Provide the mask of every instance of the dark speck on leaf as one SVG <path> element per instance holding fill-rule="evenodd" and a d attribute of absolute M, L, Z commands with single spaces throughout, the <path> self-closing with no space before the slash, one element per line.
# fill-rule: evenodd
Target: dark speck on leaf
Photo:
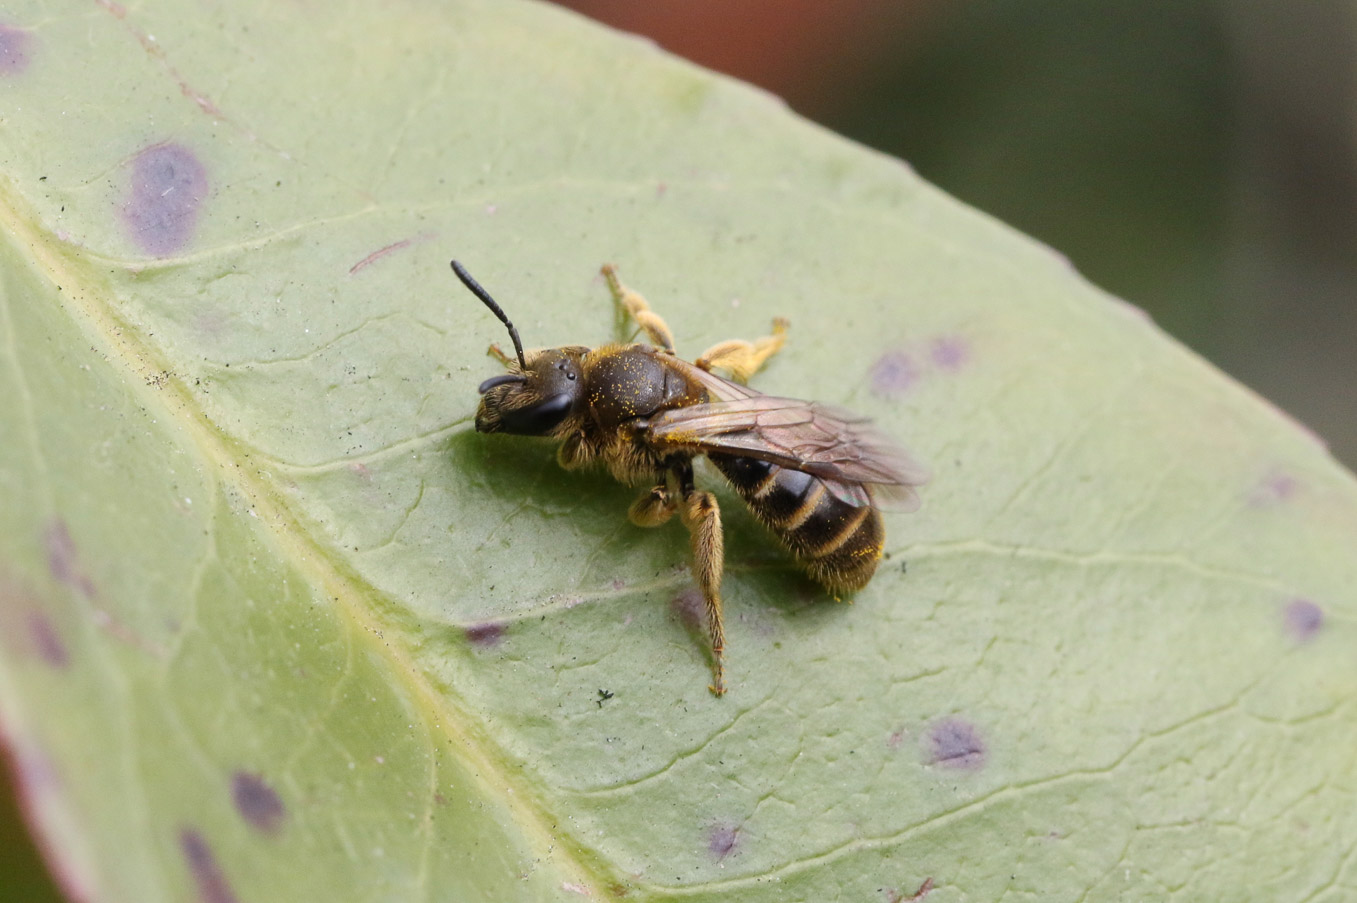
<path fill-rule="evenodd" d="M 928 736 L 928 763 L 959 770 L 978 770 L 985 764 L 986 748 L 974 725 L 963 719 L 951 717 L 942 719 L 931 726 Z"/>
<path fill-rule="evenodd" d="M 877 395 L 889 397 L 900 395 L 907 391 L 916 381 L 920 374 L 917 366 L 912 358 L 904 351 L 896 350 L 887 352 L 877 359 L 870 369 L 871 391 Z"/>
<path fill-rule="evenodd" d="M 475 646 L 483 648 L 493 647 L 501 642 L 506 632 L 506 627 L 501 622 L 488 621 L 466 627 L 465 634 L 468 641 Z"/>
<path fill-rule="evenodd" d="M 286 810 L 279 796 L 259 775 L 237 770 L 232 776 L 231 789 L 234 804 L 244 819 L 254 828 L 266 834 L 273 834 L 281 827 L 286 817 Z"/>
<path fill-rule="evenodd" d="M 0 24 L 0 77 L 17 75 L 25 71 L 30 62 L 31 54 L 32 33 L 26 29 Z"/>
<path fill-rule="evenodd" d="M 1324 625 L 1324 613 L 1318 604 L 1306 599 L 1297 599 L 1290 602 L 1285 608 L 1284 617 L 1287 631 L 1296 642 L 1304 643 L 1313 639 Z"/>
<path fill-rule="evenodd" d="M 198 890 L 198 899 L 204 903 L 236 903 L 237 898 L 233 892 L 212 851 L 205 839 L 196 829 L 184 828 L 179 833 L 180 846 Z"/>
<path fill-rule="evenodd" d="M 69 654 L 57 631 L 55 626 L 47 615 L 41 612 L 33 611 L 28 618 L 29 633 L 35 648 L 42 659 L 54 668 L 65 668 L 69 663 Z"/>
<path fill-rule="evenodd" d="M 187 148 L 177 143 L 163 143 L 143 149 L 132 161 L 131 184 L 122 212 L 133 242 L 143 251 L 160 258 L 174 254 L 186 246 L 194 235 L 199 207 L 208 194 L 206 171 L 197 156 Z"/>

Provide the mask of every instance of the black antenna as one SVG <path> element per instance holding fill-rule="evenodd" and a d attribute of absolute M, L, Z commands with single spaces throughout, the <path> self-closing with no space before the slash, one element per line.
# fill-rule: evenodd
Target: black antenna
<path fill-rule="evenodd" d="M 527 371 L 522 345 L 517 331 L 504 312 L 483 287 L 478 284 L 458 261 L 454 259 L 451 263 L 451 267 L 464 286 L 480 299 L 498 318 L 507 327 L 516 351 L 518 361 L 522 370 Z"/>

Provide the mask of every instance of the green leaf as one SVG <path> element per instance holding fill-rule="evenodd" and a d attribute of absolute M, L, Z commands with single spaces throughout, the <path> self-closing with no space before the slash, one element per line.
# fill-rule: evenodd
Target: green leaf
<path fill-rule="evenodd" d="M 1312 438 L 1039 247 L 925 186 L 906 168 L 799 121 L 768 98 L 544 5 L 468 2 L 350 5 L 10 4 L 0 36 L 4 97 L 0 265 L 0 721 L 32 823 L 64 888 L 89 900 L 897 900 L 931 882 L 933 898 L 1342 900 L 1357 886 L 1356 740 L 1357 487 Z M 504 304 L 530 346 L 604 342 L 619 328 L 597 268 L 609 260 L 669 320 L 685 356 L 790 317 L 790 343 L 757 379 L 762 390 L 842 404 L 871 415 L 934 469 L 919 514 L 888 514 L 890 560 L 850 607 L 812 587 L 726 490 L 729 695 L 709 696 L 707 649 L 687 616 L 691 585 L 682 526 L 640 531 L 623 517 L 633 492 L 598 474 L 564 474 L 543 442 L 475 434 L 469 419 L 503 329 L 447 272 L 454 255 Z"/>

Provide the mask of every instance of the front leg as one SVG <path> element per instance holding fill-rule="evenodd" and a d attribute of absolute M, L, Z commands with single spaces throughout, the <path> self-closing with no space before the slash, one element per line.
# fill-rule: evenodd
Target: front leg
<path fill-rule="evenodd" d="M 643 297 L 620 282 L 614 266 L 606 263 L 601 271 L 615 300 L 637 323 L 646 333 L 652 343 L 673 354 L 675 350 L 672 333 L 663 319 L 651 309 Z"/>
<path fill-rule="evenodd" d="M 582 432 L 574 432 L 567 436 L 559 447 L 557 453 L 558 464 L 566 470 L 575 470 L 587 465 L 596 459 L 597 451 L 587 442 Z"/>
<path fill-rule="evenodd" d="M 493 357 L 508 368 L 516 371 L 519 369 L 517 365 L 517 360 L 508 356 L 497 344 L 493 343 L 488 348 L 487 354 Z"/>

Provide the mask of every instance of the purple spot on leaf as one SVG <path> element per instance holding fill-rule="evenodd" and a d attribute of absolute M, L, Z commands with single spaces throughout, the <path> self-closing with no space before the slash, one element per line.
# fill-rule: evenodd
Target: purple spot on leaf
<path fill-rule="evenodd" d="M 64 520 L 58 519 L 49 525 L 44 534 L 44 543 L 47 555 L 49 572 L 57 581 L 77 589 L 87 598 L 94 598 L 95 588 L 90 578 L 81 571 L 72 537 Z"/>
<path fill-rule="evenodd" d="M 955 372 L 967 363 L 970 357 L 970 351 L 969 344 L 962 338 L 958 336 L 942 336 L 933 340 L 930 346 L 930 359 L 939 369 L 950 372 Z"/>
<path fill-rule="evenodd" d="M 286 810 L 279 796 L 259 775 L 237 770 L 232 776 L 231 789 L 233 802 L 242 816 L 252 827 L 266 834 L 276 833 L 285 820 Z"/>
<path fill-rule="evenodd" d="M 498 645 L 503 639 L 506 632 L 506 626 L 500 622 L 488 621 L 466 627 L 465 634 L 468 641 L 474 645 L 483 648 L 489 648 Z"/>
<path fill-rule="evenodd" d="M 49 571 L 54 578 L 63 583 L 70 583 L 74 577 L 76 565 L 75 558 L 76 554 L 73 541 L 66 523 L 59 519 L 49 526 L 44 535 Z"/>
<path fill-rule="evenodd" d="M 918 903 L 924 899 L 934 888 L 934 879 L 929 876 L 920 886 L 914 894 L 906 896 L 901 891 L 893 889 L 887 892 L 887 899 L 888 903 Z"/>
<path fill-rule="evenodd" d="M 418 242 L 425 241 L 433 236 L 429 233 L 424 233 L 419 235 L 404 239 L 387 245 L 369 254 L 361 260 L 355 263 L 349 270 L 349 275 L 352 276 L 386 256 L 409 247 Z"/>
<path fill-rule="evenodd" d="M 207 842 L 197 830 L 184 827 L 179 834 L 180 847 L 198 890 L 198 898 L 205 903 L 236 903 L 237 899 Z"/>
<path fill-rule="evenodd" d="M 927 753 L 929 763 L 949 768 L 965 770 L 977 770 L 983 767 L 986 755 L 986 748 L 973 724 L 960 718 L 945 718 L 933 724 L 929 732 Z"/>
<path fill-rule="evenodd" d="M 148 147 L 136 156 L 132 164 L 131 188 L 122 212 L 134 243 L 143 251 L 158 257 L 170 256 L 188 244 L 195 230 L 199 206 L 206 196 L 208 189 L 205 169 L 195 154 L 184 146 L 172 142 Z"/>
<path fill-rule="evenodd" d="M 877 359 L 870 369 L 871 390 L 878 395 L 890 397 L 902 394 L 916 382 L 920 375 L 918 368 L 913 359 L 904 351 L 897 350 L 887 352 Z"/>
<path fill-rule="evenodd" d="M 46 663 L 56 668 L 65 668 L 69 663 L 69 654 L 53 623 L 44 613 L 35 611 L 29 614 L 28 625 L 30 636 L 37 652 Z"/>
<path fill-rule="evenodd" d="M 0 76 L 18 75 L 26 69 L 30 62 L 32 33 L 26 29 L 0 24 Z"/>
<path fill-rule="evenodd" d="M 739 828 L 729 824 L 718 824 L 711 826 L 708 830 L 708 849 L 718 862 L 723 860 L 736 850 L 739 840 Z"/>
<path fill-rule="evenodd" d="M 1303 643 L 1311 641 L 1324 625 L 1324 613 L 1320 606 L 1308 599 L 1295 599 L 1285 607 L 1284 616 L 1287 631 L 1296 642 Z"/>
<path fill-rule="evenodd" d="M 1267 507 L 1289 500 L 1298 492 L 1300 485 L 1296 478 L 1282 470 L 1273 470 L 1265 475 L 1249 494 L 1249 503 L 1256 507 Z"/>
<path fill-rule="evenodd" d="M 700 630 L 703 625 L 703 619 L 705 611 L 705 603 L 700 591 L 694 587 L 689 587 L 681 592 L 671 599 L 670 604 L 671 609 L 688 630 Z"/>

